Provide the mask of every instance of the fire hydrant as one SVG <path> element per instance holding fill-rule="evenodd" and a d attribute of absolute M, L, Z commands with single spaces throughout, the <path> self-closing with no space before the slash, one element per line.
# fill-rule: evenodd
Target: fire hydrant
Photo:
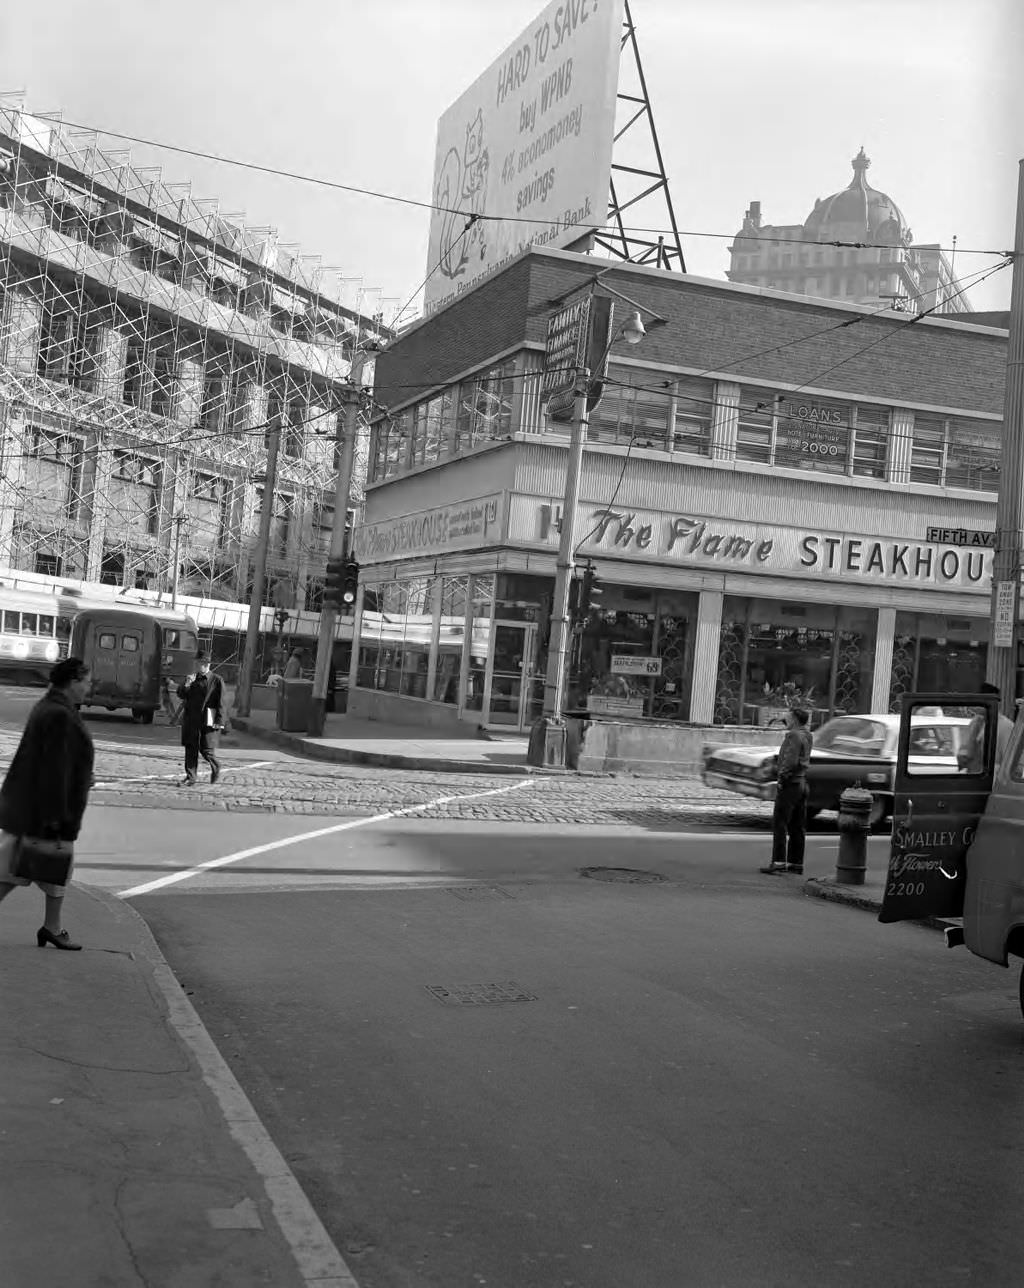
<path fill-rule="evenodd" d="M 836 869 L 836 884 L 864 885 L 867 862 L 867 840 L 873 803 L 873 794 L 857 784 L 841 793 L 838 827 L 840 835 Z"/>

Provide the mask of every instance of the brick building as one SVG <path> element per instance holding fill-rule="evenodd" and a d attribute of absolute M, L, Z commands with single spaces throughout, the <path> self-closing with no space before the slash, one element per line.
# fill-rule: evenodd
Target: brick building
<path fill-rule="evenodd" d="M 806 701 L 818 722 L 834 711 L 887 711 L 909 687 L 972 688 L 984 675 L 1007 336 L 1004 330 L 808 298 L 548 250 L 533 250 L 400 336 L 377 361 L 373 434 L 365 518 L 356 538 L 363 574 L 348 710 L 438 724 L 459 721 L 526 728 L 541 710 L 551 598 L 568 454 L 568 426 L 548 421 L 539 399 L 547 321 L 564 298 L 611 289 L 618 328 L 633 301 L 642 311 L 648 334 L 637 347 L 614 341 L 603 399 L 590 419 L 574 539 L 578 562 L 590 561 L 602 593 L 575 634 L 569 708 L 613 698 L 644 717 L 724 724 L 767 724 L 788 701 Z"/>

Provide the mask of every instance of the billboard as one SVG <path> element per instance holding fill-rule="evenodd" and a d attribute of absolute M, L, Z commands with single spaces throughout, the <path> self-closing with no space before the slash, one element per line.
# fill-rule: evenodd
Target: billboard
<path fill-rule="evenodd" d="M 554 0 L 439 120 L 432 200 L 437 207 L 431 215 L 424 308 L 427 315 L 454 299 L 485 274 L 499 268 L 530 244 L 564 247 L 584 236 L 591 225 L 603 225 L 607 210 L 624 0 Z"/>

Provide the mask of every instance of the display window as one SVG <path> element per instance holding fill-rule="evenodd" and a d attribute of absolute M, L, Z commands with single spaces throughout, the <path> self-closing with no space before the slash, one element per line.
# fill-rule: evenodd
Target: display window
<path fill-rule="evenodd" d="M 870 709 L 877 610 L 727 596 L 724 600 L 714 721 L 718 724 L 754 725 L 775 728 L 784 726 L 791 707 L 807 708 L 814 728 L 834 714 L 864 712 Z"/>
<path fill-rule="evenodd" d="M 896 617 L 889 709 L 894 712 L 899 711 L 902 695 L 911 692 L 979 692 L 986 675 L 988 624 L 987 617 L 966 618 L 898 612 Z"/>

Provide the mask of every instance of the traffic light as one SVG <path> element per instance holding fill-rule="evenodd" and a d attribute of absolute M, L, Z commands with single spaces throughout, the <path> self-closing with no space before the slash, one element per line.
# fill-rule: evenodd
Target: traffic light
<path fill-rule="evenodd" d="M 600 585 L 593 567 L 589 565 L 584 568 L 579 597 L 579 615 L 581 619 L 586 619 L 595 608 L 600 607 L 598 601 L 603 593 L 603 589 Z"/>
<path fill-rule="evenodd" d="M 346 562 L 340 559 L 329 559 L 327 563 L 323 601 L 323 605 L 325 609 L 337 611 L 342 607 L 345 582 Z"/>
<path fill-rule="evenodd" d="M 341 595 L 342 606 L 351 608 L 355 603 L 359 580 L 360 566 L 355 559 L 349 558 L 344 562 Z"/>

